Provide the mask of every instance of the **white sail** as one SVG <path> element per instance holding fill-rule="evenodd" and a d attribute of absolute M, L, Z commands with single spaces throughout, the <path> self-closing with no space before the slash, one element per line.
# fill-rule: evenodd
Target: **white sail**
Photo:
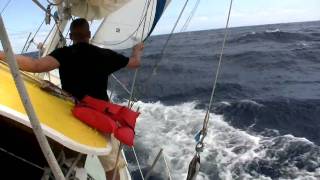
<path fill-rule="evenodd" d="M 167 5 L 169 4 L 170 0 L 131 0 L 119 9 L 112 13 L 104 19 L 93 38 L 92 39 L 91 43 L 101 47 L 113 49 L 124 49 L 129 48 L 140 42 L 150 35 L 156 24 L 160 18 Z"/>
<path fill-rule="evenodd" d="M 71 14 L 75 16 L 85 18 L 88 20 L 92 20 L 101 19 L 107 16 L 120 8 L 130 1 L 133 1 L 131 0 L 69 0 L 69 1 L 71 5 Z M 142 1 L 144 0 L 139 0 Z"/>

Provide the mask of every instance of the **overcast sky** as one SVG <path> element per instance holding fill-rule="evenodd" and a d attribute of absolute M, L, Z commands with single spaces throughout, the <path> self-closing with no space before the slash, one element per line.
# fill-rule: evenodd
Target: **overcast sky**
<path fill-rule="evenodd" d="M 234 27 L 241 26 L 279 23 L 288 22 L 295 22 L 320 20 L 320 0 L 234 0 L 233 10 L 232 11 L 230 25 Z M 12 41 L 12 45 L 16 53 L 20 52 L 29 32 L 34 32 L 41 22 L 44 16 L 44 14 L 37 6 L 33 4 L 31 0 L 12 0 L 8 7 L 3 14 L 3 18 L 11 39 Z M 186 31 L 221 28 L 225 26 L 227 12 L 230 1 L 228 0 L 201 0 L 198 8 Z M 185 0 L 172 0 L 172 1 L 156 28 L 153 34 L 158 34 L 169 33 L 173 26 L 181 10 Z M 178 32 L 189 15 L 194 5 L 197 0 L 189 0 L 189 4 L 177 28 Z M 3 8 L 7 1 L 8 0 L 0 0 L 0 10 Z M 48 27 L 41 30 L 42 37 L 50 27 Z M 47 0 L 40 0 L 43 4 L 47 4 Z"/>

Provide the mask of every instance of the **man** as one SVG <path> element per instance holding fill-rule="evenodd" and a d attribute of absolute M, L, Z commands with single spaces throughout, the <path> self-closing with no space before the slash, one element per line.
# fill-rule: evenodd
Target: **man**
<path fill-rule="evenodd" d="M 109 100 L 107 93 L 107 89 L 108 75 L 124 67 L 134 69 L 140 67 L 140 60 L 144 46 L 142 42 L 133 47 L 131 57 L 128 58 L 111 50 L 105 49 L 89 44 L 91 36 L 88 23 L 84 18 L 80 18 L 73 21 L 70 26 L 70 38 L 73 42 L 72 46 L 57 49 L 47 56 L 43 57 L 39 59 L 35 59 L 17 54 L 16 59 L 20 69 L 25 71 L 38 73 L 41 72 L 47 72 L 59 67 L 59 71 L 62 89 L 72 94 L 76 99 L 81 100 L 86 95 L 105 100 Z M 108 157 L 99 157 L 105 169 L 108 179 L 112 179 L 113 169 L 115 166 L 115 161 L 116 157 Z M 113 151 L 110 153 L 114 156 L 117 154 L 118 147 L 117 146 L 118 142 L 112 142 L 113 146 Z M 4 61 L 5 57 L 3 52 L 0 52 L 0 59 Z M 120 164 L 124 163 L 122 158 Z"/>

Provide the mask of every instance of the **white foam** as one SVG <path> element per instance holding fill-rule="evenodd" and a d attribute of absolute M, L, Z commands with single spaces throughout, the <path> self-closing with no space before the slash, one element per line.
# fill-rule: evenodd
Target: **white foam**
<path fill-rule="evenodd" d="M 265 31 L 266 33 L 270 33 L 281 32 L 280 29 L 276 28 L 278 29 L 270 29 Z"/>
<path fill-rule="evenodd" d="M 136 131 L 136 144 L 139 149 L 143 149 L 143 155 L 148 158 L 144 162 L 151 164 L 160 148 L 164 148 L 165 155 L 170 165 L 173 179 L 186 179 L 189 163 L 195 152 L 195 145 L 194 136 L 197 131 L 201 129 L 205 114 L 205 110 L 195 109 L 197 104 L 194 102 L 171 106 L 165 106 L 159 102 L 155 103 L 149 103 L 137 102 L 134 107 L 139 107 L 141 114 L 138 120 Z M 244 131 L 234 128 L 224 121 L 222 116 L 211 114 L 210 118 L 208 134 L 205 140 L 205 148 L 201 155 L 201 171 L 197 179 L 209 180 L 217 176 L 221 179 L 233 179 L 237 178 L 244 179 L 272 179 L 261 174 L 250 174 L 244 171 L 243 166 L 257 159 L 265 159 L 271 162 L 276 160 L 268 156 L 267 152 L 274 143 L 275 138 L 251 135 Z M 295 167 L 287 166 L 291 171 L 295 171 L 296 178 L 305 175 L 308 177 L 315 177 L 320 172 L 306 172 L 303 170 L 296 170 Z M 281 136 L 285 139 L 284 148 L 286 147 L 285 143 L 289 143 L 292 141 L 299 141 L 308 143 L 312 143 L 303 138 L 297 138 L 291 135 Z M 159 173 L 164 174 L 163 165 L 158 164 L 156 169 Z M 286 149 L 276 149 L 280 152 Z"/>

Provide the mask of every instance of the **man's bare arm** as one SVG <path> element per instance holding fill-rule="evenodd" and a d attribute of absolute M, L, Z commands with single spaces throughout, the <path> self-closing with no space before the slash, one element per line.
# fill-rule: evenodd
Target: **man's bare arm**
<path fill-rule="evenodd" d="M 143 52 L 144 46 L 144 44 L 142 43 L 141 43 L 137 44 L 137 45 L 133 47 L 132 53 L 127 66 L 128 68 L 133 69 L 138 68 L 140 66 L 141 56 Z"/>
<path fill-rule="evenodd" d="M 52 70 L 58 68 L 60 64 L 59 63 L 54 57 L 50 56 L 46 56 L 42 58 L 38 59 L 36 59 L 26 56 L 20 55 L 16 55 L 15 57 L 19 66 L 20 69 L 24 71 L 32 72 L 37 73 L 43 72 L 47 72 Z M 0 60 L 6 61 L 5 60 L 5 55 L 4 53 L 0 51 Z"/>

